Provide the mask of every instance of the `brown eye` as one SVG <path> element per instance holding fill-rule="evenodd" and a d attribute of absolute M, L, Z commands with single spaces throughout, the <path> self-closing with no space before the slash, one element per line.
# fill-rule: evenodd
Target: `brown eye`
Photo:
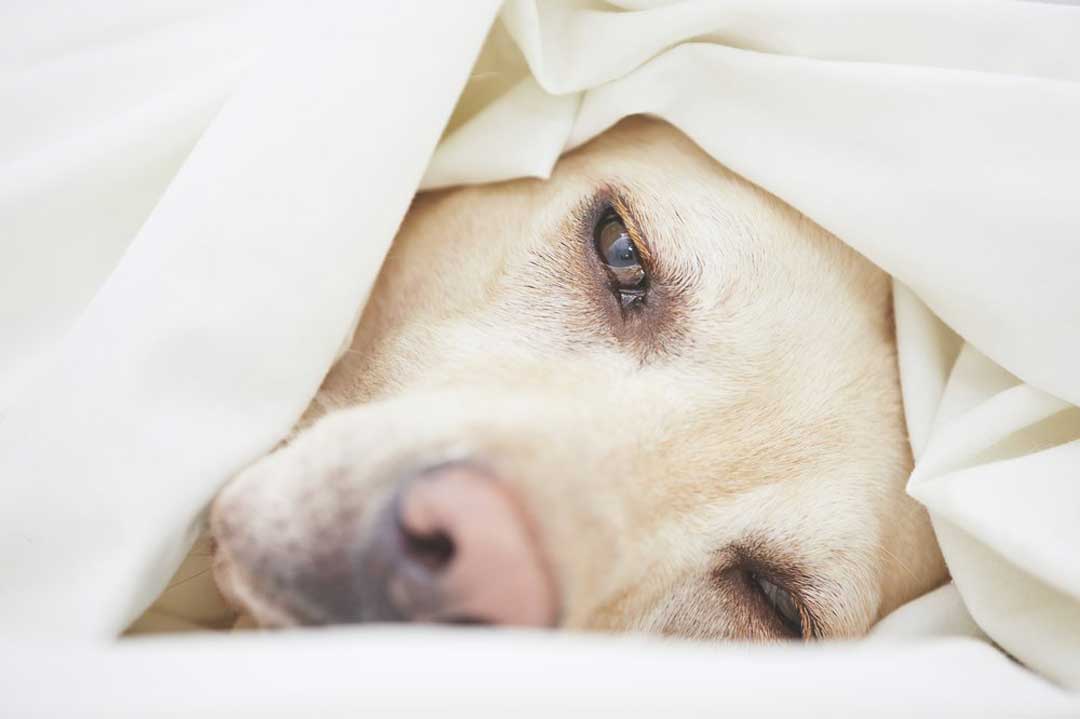
<path fill-rule="evenodd" d="M 643 298 L 646 287 L 646 273 L 641 263 L 638 250 L 623 221 L 614 211 L 610 211 L 603 216 L 594 229 L 594 240 L 597 253 L 604 264 L 612 280 L 613 289 L 618 292 L 624 306 L 636 303 Z"/>
<path fill-rule="evenodd" d="M 791 636 L 800 638 L 805 637 L 803 617 L 803 613 L 800 606 L 791 593 L 768 578 L 752 571 L 748 578 L 757 589 L 785 628 Z"/>

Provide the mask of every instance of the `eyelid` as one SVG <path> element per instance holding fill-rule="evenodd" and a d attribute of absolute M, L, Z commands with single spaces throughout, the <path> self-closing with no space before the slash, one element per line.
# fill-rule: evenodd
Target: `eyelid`
<path fill-rule="evenodd" d="M 811 640 L 820 638 L 815 615 L 810 606 L 805 594 L 801 589 L 801 582 L 792 578 L 791 573 L 765 563 L 755 563 L 755 565 L 745 571 L 757 574 L 789 594 L 799 610 L 803 632 L 802 640 Z M 774 611 L 771 606 L 769 611 Z"/>
<path fill-rule="evenodd" d="M 773 575 L 753 570 L 747 570 L 744 574 L 752 585 L 751 589 L 756 592 L 767 607 L 767 611 L 775 614 L 777 619 L 788 629 L 792 637 L 804 640 L 816 638 L 815 628 L 813 618 L 802 597 L 797 592 L 790 589 L 787 584 L 779 580 Z M 793 609 L 799 614 L 798 627 L 792 627 L 788 625 L 789 620 L 776 605 L 776 602 L 762 583 L 766 583 L 787 595 L 794 605 Z"/>
<path fill-rule="evenodd" d="M 773 546 L 761 545 L 755 540 L 748 545 L 733 545 L 723 552 L 725 556 L 724 566 L 716 576 L 731 574 L 739 578 L 755 573 L 765 577 L 789 593 L 801 610 L 804 628 L 803 640 L 813 640 L 823 638 L 817 617 L 819 608 L 815 608 L 812 598 L 815 594 L 813 584 L 795 561 L 777 553 Z"/>
<path fill-rule="evenodd" d="M 643 267 L 647 273 L 651 274 L 654 262 L 654 258 L 649 244 L 645 239 L 640 230 L 640 224 L 637 220 L 628 202 L 619 193 L 608 192 L 607 203 L 620 218 L 636 248 Z"/>

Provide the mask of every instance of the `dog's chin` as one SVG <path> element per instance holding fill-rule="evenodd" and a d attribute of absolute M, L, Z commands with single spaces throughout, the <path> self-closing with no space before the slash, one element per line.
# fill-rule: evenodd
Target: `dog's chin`
<path fill-rule="evenodd" d="M 299 624 L 292 612 L 274 602 L 264 593 L 257 590 L 253 583 L 229 554 L 228 550 L 221 542 L 214 540 L 212 544 L 212 574 L 219 593 L 227 605 L 238 614 L 234 628 L 259 628 L 272 629 L 292 627 Z"/>

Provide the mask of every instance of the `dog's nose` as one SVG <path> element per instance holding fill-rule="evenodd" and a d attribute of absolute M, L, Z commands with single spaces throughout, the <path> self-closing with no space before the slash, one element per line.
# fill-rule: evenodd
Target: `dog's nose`
<path fill-rule="evenodd" d="M 386 521 L 378 530 L 398 535 L 392 539 L 383 538 L 379 544 L 400 546 L 399 556 L 389 558 L 397 567 L 389 575 L 386 589 L 388 602 L 413 621 L 456 621 L 539 626 L 551 624 L 554 619 L 554 599 L 551 584 L 539 550 L 515 501 L 492 477 L 468 465 L 458 464 L 431 471 L 403 487 L 390 510 L 397 516 L 393 527 Z"/>
<path fill-rule="evenodd" d="M 464 463 L 447 465 L 427 471 L 399 487 L 376 518 L 366 539 L 353 551 L 355 576 L 330 588 L 324 580 L 296 588 L 301 592 L 316 590 L 302 602 L 310 607 L 311 599 L 321 605 L 317 621 L 323 623 L 366 621 L 401 621 L 542 626 L 554 625 L 557 609 L 555 591 L 543 557 L 513 496 L 484 470 Z"/>

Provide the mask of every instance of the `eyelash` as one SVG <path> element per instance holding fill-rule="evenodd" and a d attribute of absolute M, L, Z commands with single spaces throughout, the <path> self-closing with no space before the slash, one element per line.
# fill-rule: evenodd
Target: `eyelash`
<path fill-rule="evenodd" d="M 757 594 L 757 599 L 765 604 L 767 611 L 772 612 L 787 634 L 793 639 L 804 639 L 813 638 L 815 633 L 814 624 L 800 596 L 772 577 L 755 570 L 746 570 L 744 578 L 753 593 Z M 767 590 L 762 586 L 764 582 L 785 593 L 794 604 L 799 615 L 797 628 L 790 625 L 789 620 L 783 616 L 776 604 L 774 598 L 770 597 Z"/>
<path fill-rule="evenodd" d="M 734 548 L 734 554 L 728 567 L 715 575 L 718 581 L 731 582 L 738 586 L 748 600 L 758 603 L 759 611 L 768 612 L 775 621 L 784 627 L 784 633 L 792 639 L 809 641 L 821 638 L 820 628 L 814 615 L 801 590 L 806 584 L 799 571 L 793 567 L 780 566 L 762 558 L 761 554 L 745 547 Z M 802 633 L 798 634 L 784 621 L 777 608 L 758 582 L 763 579 L 787 593 L 793 600 L 799 611 Z"/>

